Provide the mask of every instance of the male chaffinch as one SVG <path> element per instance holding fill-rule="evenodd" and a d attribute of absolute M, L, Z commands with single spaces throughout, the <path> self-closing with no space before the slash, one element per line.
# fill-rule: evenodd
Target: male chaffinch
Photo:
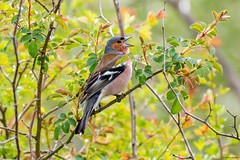
<path fill-rule="evenodd" d="M 116 36 L 111 38 L 107 43 L 105 49 L 104 54 L 94 71 L 89 77 L 86 82 L 83 93 L 82 97 L 80 99 L 79 104 L 86 102 L 84 109 L 84 113 L 75 130 L 75 134 L 84 134 L 85 128 L 88 120 L 93 110 L 97 108 L 102 98 L 111 95 L 116 95 L 123 91 L 127 86 L 128 83 L 131 78 L 132 74 L 132 61 L 129 59 L 125 64 L 115 67 L 115 64 L 117 60 L 123 57 L 123 55 L 128 54 L 130 52 L 128 47 L 134 46 L 125 42 L 131 37 Z"/>

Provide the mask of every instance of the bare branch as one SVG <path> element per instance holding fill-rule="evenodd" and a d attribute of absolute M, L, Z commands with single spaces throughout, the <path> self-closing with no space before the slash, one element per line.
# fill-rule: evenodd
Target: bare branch
<path fill-rule="evenodd" d="M 2 66 L 0 66 L 0 70 L 7 80 L 11 83 L 12 83 L 12 80 L 8 77 L 7 73 L 3 70 Z"/>
<path fill-rule="evenodd" d="M 118 18 L 118 22 L 120 30 L 121 35 L 124 36 L 125 36 L 124 29 L 123 25 L 120 11 L 119 4 L 118 0 L 113 0 L 116 12 Z"/>
<path fill-rule="evenodd" d="M 46 155 L 42 158 L 39 159 L 43 160 L 47 160 L 52 156 L 55 154 L 61 149 L 65 146 L 70 143 L 75 134 L 75 133 L 73 130 L 67 140 L 60 145 L 54 150 L 50 152 L 50 153 Z"/>
<path fill-rule="evenodd" d="M 16 84 L 17 78 L 19 67 L 18 47 L 16 36 L 18 29 L 19 22 L 22 8 L 22 3 L 23 5 L 24 0 L 20 0 L 19 4 L 19 8 L 17 18 L 15 23 L 15 27 L 14 27 L 12 39 L 14 50 L 15 57 L 16 61 L 13 81 L 12 82 L 12 89 L 14 101 L 15 119 L 15 136 L 17 151 L 17 157 L 15 157 L 19 160 L 20 158 L 21 153 L 21 149 L 20 147 L 18 133 L 19 135 L 18 128 L 19 130 L 18 125 L 19 121 L 18 120 L 18 103 L 16 89 L 17 89 Z"/>
<path fill-rule="evenodd" d="M 12 137 L 4 141 L 0 142 L 0 145 L 3 145 L 7 143 L 16 139 L 15 135 L 14 137 Z"/>
<path fill-rule="evenodd" d="M 98 3 L 100 15 L 99 18 L 101 18 L 107 23 L 111 24 L 104 16 L 102 10 L 101 0 L 98 0 Z M 113 38 L 114 35 L 112 31 L 112 26 L 110 26 L 109 29 L 109 33 Z"/>
<path fill-rule="evenodd" d="M 173 157 L 175 157 L 181 160 L 182 158 L 182 160 L 187 159 L 192 159 L 192 157 L 185 157 L 173 154 Z"/>
<path fill-rule="evenodd" d="M 6 114 L 7 108 L 2 106 L 0 102 L 0 111 L 2 115 L 2 118 L 0 120 L 5 128 L 6 126 L 7 128 L 7 123 Z M 9 132 L 6 128 L 5 131 L 6 139 L 10 138 L 9 137 Z"/>
<path fill-rule="evenodd" d="M 180 118 L 180 117 L 179 115 L 177 120 L 174 115 L 173 115 L 168 107 L 165 103 L 162 98 L 162 94 L 161 96 L 158 96 L 158 95 L 151 86 L 147 83 L 146 84 L 147 86 L 150 90 L 160 102 L 163 106 L 164 108 L 168 113 L 177 125 L 181 133 L 184 140 L 186 146 L 188 150 L 190 155 L 191 155 L 191 159 L 195 160 L 195 158 L 191 148 L 188 141 L 184 131 L 181 125 Z"/>
<path fill-rule="evenodd" d="M 0 125 L 0 129 L 8 130 L 9 131 L 14 133 L 17 132 L 13 129 L 1 126 Z M 27 136 L 27 133 L 22 132 L 18 132 L 19 134 L 20 135 Z M 33 135 L 32 137 L 35 139 L 35 137 Z"/>
<path fill-rule="evenodd" d="M 50 12 L 48 8 L 42 3 L 38 0 L 35 0 L 35 2 L 36 2 L 41 6 L 48 12 Z"/>
<path fill-rule="evenodd" d="M 132 155 L 133 159 L 137 160 L 137 147 L 136 132 L 136 113 L 135 108 L 136 108 L 134 99 L 132 93 L 130 93 L 129 96 L 130 107 L 131 113 L 131 124 L 132 140 Z"/>
<path fill-rule="evenodd" d="M 229 115 L 233 117 L 233 126 L 230 126 L 235 130 L 236 134 L 236 137 L 239 138 L 239 133 L 237 127 L 237 115 L 233 115 L 229 110 L 226 111 L 230 114 Z"/>

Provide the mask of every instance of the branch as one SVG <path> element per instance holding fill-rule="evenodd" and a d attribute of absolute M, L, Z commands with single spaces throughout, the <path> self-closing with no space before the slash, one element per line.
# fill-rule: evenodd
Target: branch
<path fill-rule="evenodd" d="M 229 115 L 233 117 L 233 126 L 230 126 L 235 130 L 236 134 L 236 137 L 239 138 L 239 133 L 237 127 L 237 115 L 233 115 L 229 110 L 226 111 L 230 114 Z"/>
<path fill-rule="evenodd" d="M 104 16 L 102 10 L 101 0 L 98 0 L 98 3 L 100 15 L 99 18 L 101 18 L 107 23 L 111 24 Z M 109 29 L 109 33 L 113 38 L 114 35 L 112 31 L 112 26 L 110 26 Z"/>
<path fill-rule="evenodd" d="M 11 83 L 12 83 L 12 80 L 11 80 L 3 69 L 1 65 L 0 68 L 0 70 L 7 80 Z"/>
<path fill-rule="evenodd" d="M 0 129 L 8 130 L 9 131 L 14 133 L 17 132 L 13 129 L 1 126 L 0 125 Z M 19 131 L 19 133 L 18 131 L 19 135 L 27 136 L 29 134 L 22 132 Z M 33 136 L 31 137 L 35 139 L 37 137 Z"/>
<path fill-rule="evenodd" d="M 136 137 L 136 113 L 135 108 L 136 108 L 134 99 L 132 93 L 129 94 L 129 98 L 131 113 L 131 124 L 132 140 L 132 155 L 133 159 L 137 160 L 137 144 L 136 140 L 137 142 Z"/>
<path fill-rule="evenodd" d="M 37 137 L 36 144 L 36 148 L 35 150 L 36 158 L 37 160 L 40 156 L 40 143 L 41 137 L 42 121 L 41 116 L 42 118 L 41 111 L 41 106 L 42 90 L 43 78 L 44 72 L 45 60 L 48 43 L 50 40 L 50 38 L 55 27 L 54 26 L 54 21 L 52 21 L 49 26 L 49 30 L 46 37 L 43 47 L 41 51 L 41 64 L 38 78 L 37 87 L 37 94 L 36 98 L 37 100 L 35 110 L 36 108 L 37 116 L 37 124 L 36 139 Z M 62 0 L 59 0 L 57 4 L 53 10 L 54 13 L 56 14 L 59 9 L 62 2 Z"/>
<path fill-rule="evenodd" d="M 16 82 L 18 73 L 19 65 L 18 48 L 18 46 L 16 36 L 18 30 L 18 26 L 20 18 L 21 11 L 22 9 L 22 5 L 24 1 L 25 0 L 20 0 L 19 4 L 19 8 L 17 18 L 15 23 L 15 27 L 14 27 L 12 39 L 13 43 L 14 51 L 16 62 L 16 67 L 14 73 L 14 77 L 12 83 L 12 89 L 14 101 L 15 119 L 15 124 L 16 122 L 15 129 L 15 136 L 17 152 L 17 156 L 16 159 L 20 159 L 21 152 L 21 148 L 20 147 L 18 133 L 19 135 L 18 128 L 19 130 L 18 125 L 19 121 L 18 120 L 18 103 L 16 89 Z"/>
<path fill-rule="evenodd" d="M 52 156 L 55 154 L 61 149 L 65 146 L 70 143 L 75 134 L 74 130 L 73 132 L 72 130 L 71 134 L 66 141 L 59 146 L 54 150 L 52 151 L 48 154 L 41 158 L 38 158 L 42 160 L 47 160 Z"/>
<path fill-rule="evenodd" d="M 48 12 L 50 12 L 48 8 L 42 3 L 38 0 L 35 0 L 35 2 L 36 2 L 41 6 Z"/>
<path fill-rule="evenodd" d="M 121 16 L 120 9 L 119 8 L 119 4 L 118 0 L 113 0 L 116 12 L 118 18 L 118 22 L 120 30 L 121 35 L 124 36 L 125 36 L 124 29 Z"/>
<path fill-rule="evenodd" d="M 0 120 L 5 128 L 6 126 L 7 128 L 7 124 L 6 113 L 7 108 L 2 106 L 0 102 L 0 111 L 2 115 L 2 118 Z M 9 133 L 7 129 L 5 129 L 6 140 L 7 139 L 9 138 Z"/>

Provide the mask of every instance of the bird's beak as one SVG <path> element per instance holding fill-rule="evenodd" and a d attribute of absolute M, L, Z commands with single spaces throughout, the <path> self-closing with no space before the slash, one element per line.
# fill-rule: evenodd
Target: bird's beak
<path fill-rule="evenodd" d="M 134 46 L 134 45 L 126 43 L 126 41 L 130 39 L 132 37 L 130 36 L 128 37 L 124 37 L 124 43 L 126 47 L 130 47 Z"/>

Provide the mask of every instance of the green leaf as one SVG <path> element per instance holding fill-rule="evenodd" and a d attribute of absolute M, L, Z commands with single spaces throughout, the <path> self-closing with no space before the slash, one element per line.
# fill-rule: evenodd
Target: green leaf
<path fill-rule="evenodd" d="M 197 71 L 197 75 L 203 78 L 205 74 L 205 72 L 204 68 L 199 68 Z"/>
<path fill-rule="evenodd" d="M 138 78 L 142 73 L 142 69 L 137 69 L 135 73 L 135 77 Z"/>
<path fill-rule="evenodd" d="M 170 101 L 175 99 L 176 97 L 172 90 L 169 90 L 166 95 L 166 98 Z"/>
<path fill-rule="evenodd" d="M 97 63 L 98 65 L 97 60 L 94 64 L 93 63 L 89 69 L 90 73 L 92 73 L 97 65 Z"/>
<path fill-rule="evenodd" d="M 145 75 L 141 75 L 140 77 L 139 75 L 139 82 L 141 85 L 146 84 L 144 83 L 148 80 L 147 79 Z"/>
<path fill-rule="evenodd" d="M 213 68 L 217 70 L 219 73 L 223 74 L 223 69 L 221 64 L 217 62 L 213 62 Z"/>
<path fill-rule="evenodd" d="M 27 35 L 22 36 L 20 40 L 20 43 L 24 43 L 29 42 L 29 41 L 31 38 L 31 34 L 27 34 Z"/>
<path fill-rule="evenodd" d="M 65 113 L 61 113 L 60 116 L 60 118 L 64 119 L 68 118 L 67 117 Z"/>
<path fill-rule="evenodd" d="M 66 105 L 68 103 L 65 101 L 61 101 L 58 103 L 58 107 L 62 107 Z"/>
<path fill-rule="evenodd" d="M 152 74 L 151 66 L 150 65 L 146 65 L 148 66 L 145 66 L 144 70 L 144 74 L 147 76 L 152 76 L 153 72 Z"/>
<path fill-rule="evenodd" d="M 58 119 L 56 119 L 58 120 L 54 122 L 54 126 L 55 126 L 64 121 L 64 119 L 60 119 L 62 118 Z"/>
<path fill-rule="evenodd" d="M 206 26 L 207 25 L 203 22 L 197 22 L 193 24 L 190 26 L 190 30 L 191 29 L 199 33 L 201 33 L 204 29 Z"/>
<path fill-rule="evenodd" d="M 58 138 L 60 134 L 61 130 L 61 126 L 57 126 L 54 131 L 54 139 L 57 140 L 58 140 Z"/>
<path fill-rule="evenodd" d="M 182 109 L 177 99 L 178 98 L 176 98 L 173 103 L 172 107 L 171 108 L 171 113 L 174 114 L 179 113 Z"/>
<path fill-rule="evenodd" d="M 26 34 L 27 33 L 31 33 L 31 31 L 30 30 L 26 28 L 22 28 L 21 32 Z"/>
<path fill-rule="evenodd" d="M 52 94 L 47 97 L 47 100 L 50 100 L 56 98 L 62 98 L 64 96 L 59 93 L 54 93 Z"/>
<path fill-rule="evenodd" d="M 38 47 L 35 41 L 31 41 L 28 46 L 28 51 L 32 58 L 36 58 L 35 57 L 38 53 Z"/>
<path fill-rule="evenodd" d="M 35 33 L 41 33 L 43 31 L 40 29 L 34 29 L 33 31 L 33 35 Z"/>
<path fill-rule="evenodd" d="M 76 122 L 73 118 L 69 118 L 68 121 L 70 125 L 75 126 L 76 126 Z"/>
<path fill-rule="evenodd" d="M 69 133 L 70 125 L 71 124 L 67 121 L 65 121 L 62 125 L 62 129 L 65 133 Z"/>
<path fill-rule="evenodd" d="M 88 59 L 87 62 L 87 66 L 91 66 L 97 62 L 97 59 L 94 57 L 92 57 Z"/>
<path fill-rule="evenodd" d="M 187 92 L 182 90 L 183 91 L 180 91 L 181 94 L 184 100 L 188 99 L 189 96 L 188 96 Z"/>
<path fill-rule="evenodd" d="M 40 41 L 40 42 L 44 42 L 45 38 L 43 37 L 44 36 L 38 33 L 33 33 L 32 36 L 33 34 L 33 38 L 34 38 Z"/>
<path fill-rule="evenodd" d="M 164 55 L 159 55 L 161 56 L 155 57 L 153 59 L 154 61 L 158 63 L 159 63 L 163 62 L 164 58 Z"/>
<path fill-rule="evenodd" d="M 44 63 L 44 73 L 46 73 L 47 72 L 49 68 L 48 63 Z"/>

